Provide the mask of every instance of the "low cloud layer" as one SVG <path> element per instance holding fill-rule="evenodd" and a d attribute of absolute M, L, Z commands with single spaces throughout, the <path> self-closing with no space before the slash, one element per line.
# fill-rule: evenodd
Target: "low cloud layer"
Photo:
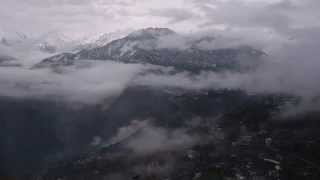
<path fill-rule="evenodd" d="M 219 73 L 213 72 L 203 72 L 198 75 L 193 75 L 187 72 L 177 73 L 168 72 L 161 75 L 157 74 L 151 74 L 140 77 L 137 81 L 138 84 L 149 85 L 160 87 L 173 87 L 194 90 L 223 89 L 232 89 L 243 90 L 249 93 L 260 94 L 283 94 L 292 95 L 301 98 L 300 106 L 293 111 L 301 112 L 305 110 L 319 110 L 319 103 L 320 87 L 318 81 L 320 78 L 319 68 L 320 70 L 320 63 L 319 59 L 320 55 L 318 48 L 320 44 L 317 39 L 320 37 L 319 28 L 297 28 L 291 30 L 290 33 L 294 38 L 290 40 L 280 43 L 269 41 L 264 42 L 260 41 L 266 47 L 270 47 L 268 54 L 264 59 L 263 64 L 253 71 L 240 73 L 230 72 Z M 232 40 L 227 37 L 221 39 L 220 45 L 228 45 L 227 47 L 235 47 L 229 45 L 242 44 L 250 41 L 250 37 L 246 37 L 247 41 L 243 41 L 238 33 L 239 39 Z M 177 40 L 170 45 L 185 48 L 186 41 L 181 41 Z M 211 42 L 207 41 L 209 43 L 216 43 L 215 39 Z M 209 46 L 214 48 L 214 45 Z"/>
<path fill-rule="evenodd" d="M 10 68 L 6 67 L 0 67 L 0 80 L 1 84 L 0 95 L 3 96 L 19 98 L 45 98 L 53 100 L 61 100 L 69 102 L 94 103 L 100 102 L 110 97 L 114 97 L 120 94 L 127 86 L 133 77 L 142 70 L 143 67 L 138 65 L 128 65 L 117 63 L 106 61 L 108 62 L 96 62 L 84 61 L 73 67 L 61 68 L 58 73 L 48 69 L 29 69 L 22 67 L 14 67 Z"/>

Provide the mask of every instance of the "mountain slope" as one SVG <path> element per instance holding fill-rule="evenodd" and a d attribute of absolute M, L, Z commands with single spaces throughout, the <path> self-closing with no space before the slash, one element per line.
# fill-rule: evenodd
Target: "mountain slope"
<path fill-rule="evenodd" d="M 35 66 L 36 68 L 47 67 L 52 67 L 68 65 L 72 65 L 77 60 L 85 59 L 104 60 L 110 60 L 128 63 L 143 63 L 165 66 L 172 66 L 179 69 L 190 70 L 201 70 L 205 69 L 212 70 L 246 70 L 257 65 L 258 59 L 264 55 L 264 53 L 247 46 L 234 48 L 218 49 L 209 50 L 198 48 L 197 45 L 203 41 L 208 41 L 208 38 L 202 38 L 191 41 L 188 48 L 176 48 L 159 46 L 160 42 L 163 38 L 174 38 L 179 35 L 170 29 L 162 28 L 147 28 L 134 32 L 123 38 L 111 42 L 104 46 L 90 49 L 86 49 L 74 54 L 63 54 L 51 57 L 44 60 Z"/>

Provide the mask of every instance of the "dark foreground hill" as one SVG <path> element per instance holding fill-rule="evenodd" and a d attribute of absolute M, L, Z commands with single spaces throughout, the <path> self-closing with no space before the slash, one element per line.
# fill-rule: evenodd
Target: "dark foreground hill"
<path fill-rule="evenodd" d="M 277 119 L 274 115 L 278 110 L 279 106 L 292 98 L 278 95 L 251 95 L 238 91 L 223 90 L 219 91 L 183 91 L 178 89 L 161 91 L 153 88 L 139 86 L 129 88 L 106 110 L 102 104 L 93 107 L 71 108 L 55 102 L 50 102 L 29 100 L 25 101 L 2 99 L 0 113 L 1 119 L 1 152 L 2 172 L 10 175 L 18 173 L 27 179 L 26 174 L 31 179 L 165 179 L 239 179 L 315 179 L 319 178 L 318 159 L 314 157 L 319 157 L 319 115 L 315 114 L 288 119 Z M 169 132 L 183 128 L 188 137 L 197 137 L 194 142 L 185 146 L 158 150 L 140 154 L 135 151 L 134 143 L 132 148 L 127 147 L 128 142 L 134 142 L 137 137 L 145 137 L 143 127 L 127 137 L 109 145 L 102 144 L 90 145 L 94 137 L 98 136 L 104 139 L 109 139 L 117 133 L 117 129 L 130 125 L 133 119 L 143 120 L 147 119 L 156 127 L 160 127 Z"/>

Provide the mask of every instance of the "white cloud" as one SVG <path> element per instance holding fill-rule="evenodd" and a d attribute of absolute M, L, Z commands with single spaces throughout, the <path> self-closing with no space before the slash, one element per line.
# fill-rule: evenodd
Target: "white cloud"
<path fill-rule="evenodd" d="M 58 100 L 72 103 L 74 102 L 88 104 L 86 103 L 93 104 L 107 100 L 118 96 L 129 84 L 132 78 L 140 72 L 143 68 L 142 66 L 117 63 L 109 61 L 105 62 L 84 62 L 79 63 L 76 67 L 69 67 L 60 69 L 61 73 L 56 73 L 46 69 L 32 70 L 21 67 L 12 68 L 2 67 L 0 69 L 0 96 L 5 96 L 19 98 L 45 98 L 53 100 Z"/>
<path fill-rule="evenodd" d="M 124 147 L 134 151 L 136 153 L 142 155 L 153 153 L 161 151 L 180 150 L 184 148 L 187 148 L 195 144 L 199 140 L 197 136 L 192 136 L 187 133 L 186 129 L 169 129 L 161 127 L 154 126 L 154 125 L 147 121 L 132 121 L 129 125 L 125 127 L 119 128 L 118 133 L 111 139 L 110 143 L 117 143 L 121 142 Z"/>

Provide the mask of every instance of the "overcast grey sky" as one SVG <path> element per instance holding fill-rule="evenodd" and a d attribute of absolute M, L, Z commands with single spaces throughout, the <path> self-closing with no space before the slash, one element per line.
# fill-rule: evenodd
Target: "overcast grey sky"
<path fill-rule="evenodd" d="M 39 34 L 58 31 L 76 37 L 92 34 L 111 32 L 126 29 L 137 29 L 151 26 L 168 27 L 178 31 L 186 32 L 216 28 L 230 28 L 253 29 L 258 30 L 255 32 L 268 31 L 286 32 L 288 27 L 313 26 L 319 26 L 320 11 L 319 10 L 320 1 L 316 0 L 207 0 L 172 0 L 168 1 L 160 0 L 2 0 L 0 8 L 0 33 L 24 32 L 27 34 Z"/>

